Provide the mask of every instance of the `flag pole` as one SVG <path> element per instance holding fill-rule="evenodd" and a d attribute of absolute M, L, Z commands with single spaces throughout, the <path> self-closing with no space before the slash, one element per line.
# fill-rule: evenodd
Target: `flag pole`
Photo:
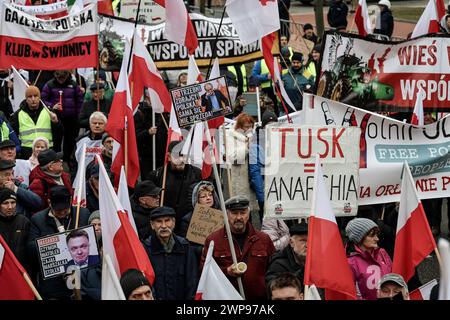
<path fill-rule="evenodd" d="M 225 206 L 224 202 L 223 193 L 216 164 L 216 161 L 213 149 L 211 137 L 209 130 L 208 122 L 204 121 L 205 130 L 211 159 L 217 189 L 220 201 L 221 209 L 223 213 L 224 220 L 224 224 L 227 235 L 233 262 L 234 265 L 237 265 L 237 260 L 231 232 L 228 220 Z M 237 277 L 238 287 L 239 287 L 239 291 L 243 299 L 245 299 L 245 295 L 241 277 Z"/>
<path fill-rule="evenodd" d="M 77 202 L 76 217 L 75 228 L 73 229 L 77 229 L 78 227 L 79 222 L 80 206 L 81 206 L 80 199 L 78 199 Z"/>
<path fill-rule="evenodd" d="M 128 123 L 127 116 L 125 116 L 124 136 L 124 161 L 125 165 L 124 169 L 125 171 L 125 175 L 127 175 L 128 171 Z"/>
<path fill-rule="evenodd" d="M 96 87 L 98 93 L 99 87 L 99 65 L 97 65 L 97 69 L 96 82 Z M 97 111 L 100 111 L 100 99 L 97 99 Z"/>
<path fill-rule="evenodd" d="M 166 162 L 164 166 L 163 177 L 162 187 L 161 198 L 161 206 L 163 206 L 164 202 L 165 190 L 166 182 L 167 172 L 167 168 L 168 164 Z M 167 158 L 167 155 L 166 156 Z"/>
<path fill-rule="evenodd" d="M 27 284 L 30 288 L 35 296 L 37 300 L 43 300 L 41 296 L 33 284 L 29 276 L 25 271 L 22 275 Z"/>
<path fill-rule="evenodd" d="M 34 87 L 35 86 L 40 77 L 42 70 L 40 70 L 34 82 L 33 83 Z"/>
<path fill-rule="evenodd" d="M 217 33 L 213 43 L 212 52 L 210 59 L 208 68 L 206 76 L 206 79 L 209 79 L 209 77 L 212 65 L 212 62 L 215 57 L 216 54 L 217 42 L 220 32 L 226 9 L 226 6 L 224 5 L 221 18 L 218 29 L 217 28 Z"/>
<path fill-rule="evenodd" d="M 127 71 L 127 75 L 129 73 L 130 65 L 132 56 L 131 55 L 132 51 L 133 53 L 134 39 L 134 34 L 131 39 L 130 52 L 130 57 L 128 61 Z M 139 15 L 141 3 L 141 0 L 138 1 L 138 6 L 135 18 L 134 28 L 133 29 L 133 33 L 137 26 L 138 22 Z"/>
<path fill-rule="evenodd" d="M 155 133 L 152 137 L 152 170 L 156 170 L 156 135 Z M 155 127 L 155 112 L 153 106 L 152 109 L 152 127 Z"/>
<path fill-rule="evenodd" d="M 256 87 L 257 106 L 257 113 L 259 126 L 262 126 L 261 112 L 260 105 L 260 98 L 259 87 Z"/>
<path fill-rule="evenodd" d="M 227 172 L 227 176 L 228 186 L 229 197 L 231 197 L 233 196 L 232 192 L 231 181 L 231 169 L 228 165 L 227 161 L 225 160 L 225 167 Z M 225 159 L 228 159 L 227 158 L 227 145 L 226 130 L 225 125 L 222 125 L 224 140 Z"/>

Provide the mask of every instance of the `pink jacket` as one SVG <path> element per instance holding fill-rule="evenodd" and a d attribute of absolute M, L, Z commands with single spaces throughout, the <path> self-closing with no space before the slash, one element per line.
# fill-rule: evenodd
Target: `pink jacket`
<path fill-rule="evenodd" d="M 347 258 L 352 271 L 357 288 L 358 299 L 363 300 L 375 300 L 377 297 L 377 288 L 378 282 L 383 275 L 392 272 L 392 261 L 387 252 L 382 248 L 375 249 L 372 253 L 364 252 L 358 247 L 352 244 L 354 247 L 354 251 L 349 254 Z"/>

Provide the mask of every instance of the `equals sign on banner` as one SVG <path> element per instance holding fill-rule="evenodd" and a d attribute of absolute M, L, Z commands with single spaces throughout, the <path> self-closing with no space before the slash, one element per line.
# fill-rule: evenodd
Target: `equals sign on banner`
<path fill-rule="evenodd" d="M 304 166 L 304 173 L 314 173 L 315 167 L 315 163 L 305 163 Z M 321 164 L 321 167 L 323 167 L 323 164 Z"/>

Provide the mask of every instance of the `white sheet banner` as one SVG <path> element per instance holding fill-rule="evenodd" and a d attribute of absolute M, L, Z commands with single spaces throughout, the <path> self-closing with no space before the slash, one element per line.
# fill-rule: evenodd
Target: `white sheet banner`
<path fill-rule="evenodd" d="M 446 116 L 434 123 L 421 127 L 415 126 L 344 104 L 313 95 L 304 94 L 303 108 L 306 112 L 306 123 L 313 125 L 325 125 L 323 124 L 361 127 L 361 137 L 355 140 L 354 144 L 361 148 L 359 204 L 364 205 L 380 203 L 396 202 L 400 200 L 402 167 L 405 160 L 408 162 L 421 199 L 438 198 L 450 196 L 450 117 Z"/>
<path fill-rule="evenodd" d="M 291 218 L 308 217 L 311 210 L 313 193 L 315 158 L 316 153 L 320 155 L 325 181 L 327 185 L 331 203 L 336 216 L 355 216 L 357 211 L 357 197 L 359 186 L 358 170 L 359 166 L 359 145 L 354 143 L 359 139 L 361 129 L 354 127 L 347 128 L 343 127 L 309 126 L 293 124 L 275 124 L 267 126 L 266 139 L 265 157 L 266 161 L 265 172 L 265 216 L 283 219 Z"/>

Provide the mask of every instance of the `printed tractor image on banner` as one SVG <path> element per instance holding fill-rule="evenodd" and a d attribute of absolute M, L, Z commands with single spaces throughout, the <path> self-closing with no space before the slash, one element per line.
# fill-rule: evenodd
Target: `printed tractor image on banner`
<path fill-rule="evenodd" d="M 450 111 L 450 56 L 448 48 L 450 44 L 450 37 L 444 35 L 423 37 L 401 42 L 385 42 L 377 40 L 365 39 L 356 35 L 329 32 L 325 36 L 325 43 L 322 57 L 320 74 L 317 78 L 317 95 L 372 111 L 406 112 L 413 110 L 417 94 L 421 87 L 425 93 L 424 105 L 425 111 Z"/>
<path fill-rule="evenodd" d="M 358 206 L 359 174 L 359 145 L 354 142 L 359 140 L 360 129 L 356 127 L 320 126 L 311 126 L 292 124 L 275 124 L 267 127 L 266 133 L 265 195 L 265 216 L 283 219 L 289 218 L 308 217 L 311 210 L 313 194 L 315 159 L 317 153 L 320 157 L 324 176 L 333 210 L 336 216 L 356 216 Z"/>

